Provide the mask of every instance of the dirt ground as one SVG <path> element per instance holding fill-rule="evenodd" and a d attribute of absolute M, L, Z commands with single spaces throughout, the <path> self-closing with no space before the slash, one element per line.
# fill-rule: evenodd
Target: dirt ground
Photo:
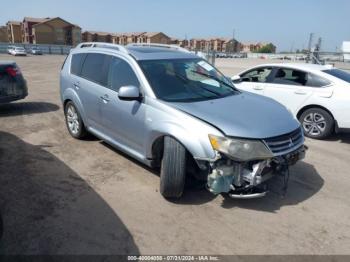
<path fill-rule="evenodd" d="M 4 235 L 0 245 L 0 254 L 350 254 L 350 135 L 336 135 L 326 141 L 306 140 L 309 147 L 306 158 L 291 169 L 291 179 L 287 195 L 283 199 L 278 192 L 282 181 L 276 180 L 272 185 L 272 192 L 262 199 L 241 201 L 215 197 L 203 189 L 188 188 L 182 200 L 170 202 L 161 197 L 158 191 L 159 175 L 102 142 L 92 138 L 86 141 L 72 139 L 66 130 L 59 95 L 59 70 L 64 60 L 64 56 L 12 57 L 2 54 L 0 60 L 16 60 L 28 82 L 30 95 L 23 101 L 0 106 L 0 208 L 4 221 Z M 231 59 L 217 62 L 218 66 L 227 74 L 232 75 L 257 62 L 267 62 L 258 60 Z"/>

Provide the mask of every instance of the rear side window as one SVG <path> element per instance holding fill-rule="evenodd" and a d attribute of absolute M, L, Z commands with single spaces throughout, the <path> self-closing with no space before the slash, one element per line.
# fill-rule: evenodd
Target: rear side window
<path fill-rule="evenodd" d="M 140 85 L 136 75 L 130 65 L 125 61 L 121 59 L 114 57 L 112 59 L 109 75 L 108 87 L 113 90 L 118 92 L 119 88 L 123 86 L 133 85 L 134 86 L 139 87 Z"/>
<path fill-rule="evenodd" d="M 307 82 L 308 78 L 308 74 L 304 72 L 287 68 L 279 68 L 276 73 L 272 82 L 276 84 L 292 85 L 296 85 L 305 86 Z"/>
<path fill-rule="evenodd" d="M 81 77 L 99 84 L 103 86 L 107 86 L 108 79 L 108 75 L 111 58 L 111 56 L 102 54 L 94 53 L 89 53 L 86 58 L 83 64 L 83 66 L 81 72 Z"/>
<path fill-rule="evenodd" d="M 309 72 L 308 76 L 308 80 L 306 84 L 307 86 L 314 87 L 322 87 L 327 86 L 331 84 L 331 82 L 326 79 L 323 78 L 314 74 L 310 74 Z"/>
<path fill-rule="evenodd" d="M 258 68 L 241 75 L 241 80 L 244 82 L 251 82 L 266 83 L 270 77 L 272 72 L 272 68 L 265 67 L 263 68 Z"/>
<path fill-rule="evenodd" d="M 86 54 L 75 54 L 72 56 L 71 65 L 71 74 L 73 74 L 79 76 L 80 76 L 81 71 L 82 67 L 82 65 L 86 56 Z M 64 64 L 62 67 L 63 68 Z"/>

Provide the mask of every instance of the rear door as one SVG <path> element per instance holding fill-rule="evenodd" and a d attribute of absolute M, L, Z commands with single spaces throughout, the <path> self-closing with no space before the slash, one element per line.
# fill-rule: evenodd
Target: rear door
<path fill-rule="evenodd" d="M 268 86 L 266 86 L 265 92 L 265 96 L 272 98 L 289 108 L 292 112 L 296 113 L 304 104 L 311 97 L 316 94 L 323 93 L 327 96 L 331 95 L 331 90 L 324 88 L 331 84 L 326 80 L 321 79 L 314 74 L 296 69 L 279 67 L 274 70 L 274 73 L 272 79 Z"/>
<path fill-rule="evenodd" d="M 83 107 L 89 126 L 97 130 L 101 130 L 103 126 L 100 109 L 101 102 L 101 98 L 104 93 L 104 89 L 107 86 L 108 72 L 110 60 L 110 56 L 98 53 L 88 53 L 86 54 L 77 54 L 72 56 L 72 68 L 73 74 L 76 66 L 78 72 L 73 79 L 72 85 L 79 97 Z M 79 64 L 81 64 L 81 69 L 79 72 Z"/>
<path fill-rule="evenodd" d="M 264 95 L 265 89 L 267 85 L 270 80 L 271 76 L 273 70 L 272 67 L 260 67 L 251 70 L 240 75 L 241 79 L 239 83 L 235 83 L 235 86 L 240 89 L 253 93 L 255 93 L 260 95 Z"/>

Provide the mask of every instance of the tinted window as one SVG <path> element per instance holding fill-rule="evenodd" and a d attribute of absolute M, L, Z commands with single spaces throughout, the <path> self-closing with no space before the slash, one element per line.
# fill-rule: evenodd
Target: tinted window
<path fill-rule="evenodd" d="M 272 70 L 272 68 L 257 68 L 259 69 L 255 69 L 246 73 L 241 76 L 241 80 L 245 82 L 258 82 L 263 83 L 268 82 L 268 80 L 271 74 Z"/>
<path fill-rule="evenodd" d="M 326 79 L 323 78 L 319 76 L 312 74 L 309 73 L 308 76 L 308 80 L 306 84 L 307 86 L 314 87 L 323 87 L 331 84 L 331 82 Z"/>
<path fill-rule="evenodd" d="M 86 54 L 76 54 L 72 56 L 71 65 L 71 74 L 77 75 L 79 76 L 81 72 L 82 64 L 84 61 Z M 63 66 L 62 67 L 63 69 Z"/>
<path fill-rule="evenodd" d="M 138 79 L 133 70 L 128 63 L 121 59 L 114 57 L 113 56 L 111 64 L 109 76 L 108 87 L 113 90 L 118 91 L 120 87 L 125 86 L 132 85 L 138 87 L 140 86 Z"/>
<path fill-rule="evenodd" d="M 337 69 L 331 69 L 329 70 L 324 70 L 323 72 L 327 73 L 328 74 L 338 78 L 349 83 L 350 83 L 350 74 L 344 71 Z"/>
<path fill-rule="evenodd" d="M 277 84 L 294 85 L 298 85 L 302 86 L 306 85 L 308 77 L 306 72 L 304 72 L 296 70 L 284 68 L 279 68 L 276 73 L 274 78 L 272 82 Z"/>
<path fill-rule="evenodd" d="M 99 84 L 105 86 L 107 86 L 108 76 L 109 67 L 111 59 L 111 56 L 106 55 L 102 54 L 92 53 L 94 54 L 87 54 L 87 56 L 83 65 L 82 71 L 81 74 L 82 77 Z"/>

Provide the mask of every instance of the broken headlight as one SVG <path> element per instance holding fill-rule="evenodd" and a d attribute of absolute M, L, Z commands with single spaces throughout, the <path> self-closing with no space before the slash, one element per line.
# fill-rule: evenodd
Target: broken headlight
<path fill-rule="evenodd" d="M 273 158 L 273 155 L 272 153 L 262 141 L 256 140 L 252 140 L 231 138 L 221 137 L 212 135 L 208 135 L 213 149 L 224 154 L 233 159 L 239 161 L 244 161 Z"/>

